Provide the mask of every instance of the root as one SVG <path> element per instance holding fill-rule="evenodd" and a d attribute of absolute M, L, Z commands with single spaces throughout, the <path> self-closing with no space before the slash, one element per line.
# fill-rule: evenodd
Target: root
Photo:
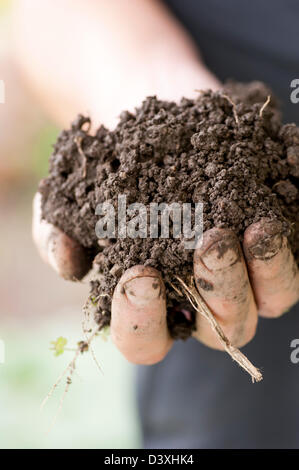
<path fill-rule="evenodd" d="M 88 299 L 83 309 L 84 313 L 84 316 L 82 322 L 82 331 L 87 345 L 88 341 L 87 333 L 91 332 L 92 330 L 88 324 L 90 321 L 90 303 L 92 303 L 91 299 Z M 89 345 L 89 349 L 91 353 L 93 359 L 96 365 L 100 372 L 104 375 L 104 373 L 96 357 L 94 350 L 91 345 L 90 343 Z M 98 332 L 100 328 L 98 326 L 96 334 Z"/>
<path fill-rule="evenodd" d="M 180 278 L 177 275 L 176 278 L 180 283 L 189 301 L 195 310 L 206 319 L 217 336 L 224 349 L 232 358 L 235 361 L 251 376 L 253 382 L 258 382 L 263 379 L 262 372 L 254 366 L 240 350 L 232 345 L 215 318 L 213 314 L 197 290 L 194 286 L 193 278 L 190 285 L 188 285 Z"/>
<path fill-rule="evenodd" d="M 180 297 L 184 297 L 184 295 L 172 282 L 168 281 L 169 284 L 173 289 Z"/>
<path fill-rule="evenodd" d="M 74 138 L 74 140 L 77 146 L 78 151 L 80 155 L 82 158 L 82 178 L 86 179 L 87 169 L 87 158 L 82 149 L 82 142 L 83 138 L 78 136 Z"/>
<path fill-rule="evenodd" d="M 266 107 L 267 107 L 271 100 L 271 96 L 269 94 L 267 98 L 267 99 L 263 105 L 262 106 L 259 112 L 259 117 L 262 118 L 263 113 Z"/>
<path fill-rule="evenodd" d="M 75 371 L 76 367 L 77 360 L 80 354 L 89 350 L 91 343 L 98 332 L 99 328 L 97 327 L 88 338 L 86 335 L 86 341 L 81 341 L 79 342 L 73 358 L 62 373 L 54 384 L 42 403 L 40 408 L 41 412 L 48 401 L 52 396 L 55 390 L 58 386 L 65 375 L 68 373 L 65 386 L 64 391 L 61 397 L 58 409 L 53 419 L 49 428 L 46 433 L 47 434 L 52 430 L 62 409 L 65 398 L 67 394 L 72 383 L 72 377 Z M 94 355 L 94 359 L 102 373 L 102 371 Z"/>
<path fill-rule="evenodd" d="M 53 394 L 55 390 L 58 386 L 63 378 L 65 376 L 69 369 L 70 364 L 68 364 L 68 365 L 58 378 L 57 380 L 52 387 L 43 401 L 40 406 L 40 411 L 42 411 L 44 407 Z"/>
<path fill-rule="evenodd" d="M 66 385 L 62 396 L 60 400 L 59 406 L 57 411 L 52 421 L 50 426 L 45 434 L 49 434 L 55 425 L 58 417 L 62 409 L 65 398 L 69 390 L 70 386 L 72 382 L 71 378 L 75 370 L 76 365 L 76 361 L 80 352 L 80 348 L 79 350 L 78 348 L 73 359 L 69 364 L 65 372 L 69 371 L 69 374 L 66 381 Z M 52 393 L 47 396 L 42 405 L 43 407 L 47 401 L 52 394 L 54 390 L 54 388 L 53 387 L 52 392 Z M 58 384 L 56 381 L 55 388 L 56 388 Z"/>
<path fill-rule="evenodd" d="M 223 94 L 219 95 L 224 98 L 232 105 L 234 118 L 236 122 L 236 123 L 239 127 L 239 119 L 238 115 L 236 111 L 236 105 L 228 95 Z"/>

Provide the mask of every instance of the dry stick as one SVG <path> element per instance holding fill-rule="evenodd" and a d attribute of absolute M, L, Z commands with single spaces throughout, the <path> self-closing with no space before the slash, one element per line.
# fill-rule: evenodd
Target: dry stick
<path fill-rule="evenodd" d="M 236 110 L 236 105 L 228 95 L 222 94 L 220 95 L 224 98 L 232 105 L 234 117 L 237 124 L 238 126 L 239 124 L 239 120 Z"/>
<path fill-rule="evenodd" d="M 256 381 L 257 382 L 261 381 L 263 377 L 261 373 L 247 358 L 240 350 L 232 345 L 215 318 L 213 314 L 210 309 L 201 296 L 195 287 L 191 285 L 189 286 L 180 278 L 176 276 L 177 280 L 179 281 L 182 286 L 187 297 L 194 309 L 205 318 L 206 318 L 222 345 L 226 351 L 232 358 L 235 361 L 245 370 L 251 375 L 252 382 Z"/>
<path fill-rule="evenodd" d="M 261 119 L 263 112 L 270 102 L 271 98 L 270 94 L 269 96 L 268 94 L 266 102 L 264 103 L 259 112 L 259 115 Z"/>

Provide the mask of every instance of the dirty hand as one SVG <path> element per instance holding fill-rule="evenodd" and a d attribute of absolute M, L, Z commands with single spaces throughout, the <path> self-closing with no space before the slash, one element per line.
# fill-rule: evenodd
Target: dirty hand
<path fill-rule="evenodd" d="M 280 232 L 279 226 L 274 222 L 263 219 L 247 228 L 242 247 L 235 233 L 227 229 L 214 228 L 204 233 L 202 246 L 194 251 L 194 276 L 198 290 L 212 311 L 227 336 L 234 346 L 241 347 L 247 343 L 254 337 L 258 315 L 269 318 L 279 317 L 299 300 L 299 271 L 286 239 Z M 142 364 L 153 364 L 163 359 L 173 344 L 167 328 L 166 313 L 165 287 L 160 273 L 152 267 L 134 266 L 125 272 L 115 290 L 112 301 L 111 333 L 114 342 L 118 348 L 129 361 Z M 86 257 L 83 247 L 56 228 L 41 219 L 41 197 L 38 192 L 34 201 L 33 236 L 42 257 L 49 264 L 65 279 L 81 279 L 91 268 L 90 262 Z M 219 341 L 204 318 L 197 318 L 197 330 L 194 334 L 201 342 L 213 348 L 222 349 Z"/>

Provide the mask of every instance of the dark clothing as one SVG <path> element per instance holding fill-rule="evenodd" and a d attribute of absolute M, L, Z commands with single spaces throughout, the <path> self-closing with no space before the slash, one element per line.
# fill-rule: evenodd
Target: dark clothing
<path fill-rule="evenodd" d="M 280 98 L 284 113 L 285 121 L 299 123 L 299 106 L 291 103 L 290 98 L 290 82 L 295 78 L 299 78 L 299 4 L 298 0 L 172 0 L 166 0 L 165 3 L 169 5 L 196 42 L 206 64 L 221 81 L 231 78 L 242 81 L 261 80 L 269 84 L 276 95 Z"/>
<path fill-rule="evenodd" d="M 256 336 L 243 350 L 254 364 L 262 367 L 264 379 L 261 383 L 252 384 L 249 376 L 234 363 L 227 354 L 210 349 L 192 339 L 185 342 L 177 341 L 165 360 L 156 365 L 138 368 L 138 399 L 144 437 L 144 446 L 151 448 L 299 448 L 299 364 L 292 364 L 290 357 L 292 350 L 289 343 L 295 338 L 299 338 L 299 304 L 290 312 L 278 319 L 272 320 L 260 319 Z M 207 65 L 221 80 L 232 78 L 243 81 L 262 80 L 268 83 L 284 104 L 284 120 L 299 123 L 299 106 L 290 102 L 290 81 L 299 77 L 299 2 L 295 0 L 242 0 L 166 0 L 169 6 L 193 37 L 198 46 Z"/>

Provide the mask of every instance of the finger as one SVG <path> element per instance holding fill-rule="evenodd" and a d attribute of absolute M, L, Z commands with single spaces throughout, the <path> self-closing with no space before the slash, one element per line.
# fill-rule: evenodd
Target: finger
<path fill-rule="evenodd" d="M 290 308 L 299 298 L 299 275 L 297 263 L 295 261 L 288 244 L 287 238 L 282 235 L 282 225 L 277 221 L 271 221 L 267 218 L 262 220 L 248 227 L 244 235 L 244 252 L 246 257 L 249 273 L 260 315 L 266 317 L 278 317 Z"/>
<path fill-rule="evenodd" d="M 134 266 L 125 272 L 121 278 L 115 290 L 112 301 L 111 335 L 114 342 L 123 355 L 131 362 L 141 364 L 153 364 L 162 360 L 169 350 L 173 341 L 170 337 L 167 326 L 166 315 L 166 308 L 165 287 L 159 272 L 153 268 L 141 266 Z"/>
<path fill-rule="evenodd" d="M 204 233 L 202 245 L 194 251 L 194 274 L 197 288 L 208 305 L 228 338 L 234 346 L 238 347 L 242 346 L 251 340 L 255 334 L 257 322 L 257 311 L 251 287 L 249 281 L 247 271 L 240 244 L 235 234 L 227 229 L 214 228 Z M 206 319 L 198 314 L 197 321 L 197 329 L 195 336 L 208 346 L 218 349 L 223 349 L 219 341 Z"/>
<path fill-rule="evenodd" d="M 56 227 L 42 219 L 41 202 L 41 193 L 36 193 L 33 202 L 33 217 L 32 230 L 33 238 L 37 246 L 39 252 L 43 260 L 51 266 L 59 275 L 68 280 L 78 280 L 83 278 L 91 268 L 91 260 L 87 255 L 83 247 L 69 237 Z"/>

